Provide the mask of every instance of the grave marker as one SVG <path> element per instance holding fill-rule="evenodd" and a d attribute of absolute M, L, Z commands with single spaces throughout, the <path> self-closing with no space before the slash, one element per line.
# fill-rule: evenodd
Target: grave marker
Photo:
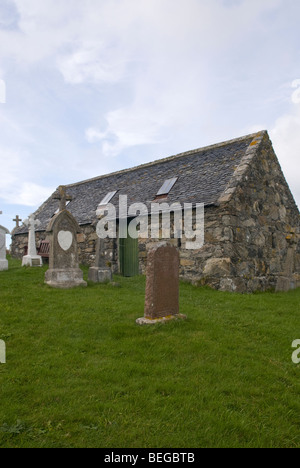
<path fill-rule="evenodd" d="M 72 198 L 67 196 L 65 187 L 61 186 L 58 193 L 53 198 L 60 200 L 60 212 L 54 216 L 50 222 L 46 230 L 50 242 L 49 269 L 45 275 L 45 283 L 54 288 L 68 289 L 80 286 L 87 286 L 87 284 L 83 279 L 83 273 L 79 266 L 78 253 L 77 234 L 80 233 L 80 228 L 76 220 L 66 208 L 66 202 Z"/>
<path fill-rule="evenodd" d="M 8 262 L 6 258 L 6 234 L 10 234 L 10 232 L 4 227 L 0 225 L 0 271 L 3 271 L 8 270 Z M 0 211 L 0 214 L 2 214 L 2 211 Z"/>
<path fill-rule="evenodd" d="M 33 214 L 31 214 L 28 219 L 25 220 L 24 223 L 28 228 L 28 251 L 26 256 L 23 256 L 22 262 L 22 266 L 38 267 L 42 267 L 42 256 L 37 255 L 35 235 L 35 231 L 41 224 L 39 220 L 35 220 Z"/>
<path fill-rule="evenodd" d="M 137 319 L 137 324 L 152 324 L 180 318 L 187 318 L 179 312 L 179 253 L 176 247 L 165 242 L 155 244 L 148 252 L 146 276 L 146 287 L 145 302 L 144 317 Z"/>
<path fill-rule="evenodd" d="M 17 215 L 15 219 L 12 220 L 15 222 L 16 222 L 16 228 L 19 228 L 20 226 L 20 222 L 22 222 L 22 218 L 21 220 L 20 217 Z"/>
<path fill-rule="evenodd" d="M 95 283 L 104 283 L 112 281 L 112 273 L 111 269 L 106 264 L 104 253 L 104 240 L 98 238 L 96 245 L 96 251 L 95 266 L 89 268 L 89 272 L 88 279 Z"/>

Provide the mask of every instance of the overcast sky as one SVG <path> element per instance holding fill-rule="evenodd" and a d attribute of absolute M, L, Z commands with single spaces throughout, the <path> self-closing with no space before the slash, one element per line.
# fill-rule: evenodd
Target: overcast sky
<path fill-rule="evenodd" d="M 15 226 L 12 220 L 17 213 L 24 219 L 31 213 L 61 184 L 67 184 L 244 135 L 259 130 L 267 129 L 295 198 L 300 207 L 300 26 L 300 0 L 0 0 L 0 208 L 4 213 L 0 218 L 0 223 L 11 229 Z"/>

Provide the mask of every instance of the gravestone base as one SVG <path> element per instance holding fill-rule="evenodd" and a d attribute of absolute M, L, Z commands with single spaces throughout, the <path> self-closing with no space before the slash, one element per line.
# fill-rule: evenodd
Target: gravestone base
<path fill-rule="evenodd" d="M 45 283 L 51 287 L 61 289 L 69 289 L 77 287 L 86 287 L 87 283 L 83 279 L 83 271 L 79 268 L 77 269 L 50 269 L 46 272 L 45 277 Z"/>
<path fill-rule="evenodd" d="M 112 280 L 112 272 L 110 268 L 92 267 L 90 267 L 88 277 L 89 281 L 96 283 L 104 283 L 111 282 Z"/>
<path fill-rule="evenodd" d="M 38 256 L 36 256 L 27 255 L 23 257 L 22 262 L 22 266 L 37 267 L 42 267 L 43 265 L 42 261 L 42 257 L 37 255 Z"/>
<path fill-rule="evenodd" d="M 291 290 L 296 289 L 296 282 L 292 279 L 294 278 L 283 277 L 279 277 L 277 281 L 276 288 L 276 292 L 287 292 Z"/>
<path fill-rule="evenodd" d="M 165 323 L 174 320 L 184 320 L 188 317 L 182 314 L 178 314 L 176 315 L 172 315 L 164 317 L 154 318 L 146 317 L 142 317 L 136 320 L 136 323 L 139 325 L 154 325 L 158 323 Z"/>
<path fill-rule="evenodd" d="M 8 261 L 6 260 L 0 260 L 0 271 L 4 271 L 8 270 Z"/>

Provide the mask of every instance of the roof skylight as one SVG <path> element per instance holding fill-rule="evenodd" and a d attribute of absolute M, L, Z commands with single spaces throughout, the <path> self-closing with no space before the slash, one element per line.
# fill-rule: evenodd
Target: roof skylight
<path fill-rule="evenodd" d="M 178 179 L 178 177 L 170 179 L 169 179 L 165 181 L 163 185 L 160 189 L 157 194 L 157 196 L 166 195 L 168 195 L 171 190 Z"/>
<path fill-rule="evenodd" d="M 117 192 L 118 191 L 114 191 L 107 193 L 107 194 L 102 200 L 99 204 L 99 206 L 104 206 L 108 204 L 112 199 Z"/>

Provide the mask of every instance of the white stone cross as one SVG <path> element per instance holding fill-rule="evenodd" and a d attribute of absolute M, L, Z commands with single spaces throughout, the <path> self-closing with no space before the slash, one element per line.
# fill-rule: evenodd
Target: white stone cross
<path fill-rule="evenodd" d="M 27 255 L 33 257 L 37 255 L 36 245 L 35 236 L 35 229 L 41 225 L 41 223 L 39 220 L 35 220 L 33 214 L 31 214 L 24 222 L 24 223 L 28 228 L 29 232 L 28 237 L 28 251 Z"/>
<path fill-rule="evenodd" d="M 1 226 L 0 227 L 0 271 L 7 270 L 8 268 L 8 262 L 6 259 L 6 234 L 10 234 L 10 233 L 5 227 Z M 2 211 L 0 211 L 0 214 L 2 214 Z"/>

